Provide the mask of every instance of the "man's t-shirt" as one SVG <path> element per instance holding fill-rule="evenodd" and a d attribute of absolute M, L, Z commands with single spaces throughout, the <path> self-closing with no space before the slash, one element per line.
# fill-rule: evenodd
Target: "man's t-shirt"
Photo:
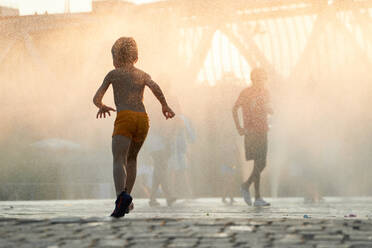
<path fill-rule="evenodd" d="M 266 89 L 254 88 L 250 87 L 243 90 L 240 95 L 236 103 L 237 105 L 242 107 L 244 128 L 249 131 L 258 132 L 268 132 L 268 125 L 267 116 L 269 111 L 269 94 Z"/>

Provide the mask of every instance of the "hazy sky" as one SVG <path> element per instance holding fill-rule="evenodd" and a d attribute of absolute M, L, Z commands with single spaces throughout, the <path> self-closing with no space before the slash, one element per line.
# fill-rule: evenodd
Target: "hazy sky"
<path fill-rule="evenodd" d="M 0 0 L 0 5 L 8 6 L 12 7 L 19 8 L 21 16 L 22 15 L 34 14 L 36 12 L 40 14 L 46 11 L 49 13 L 63 13 L 65 8 L 65 4 L 66 0 Z M 70 0 L 70 12 L 84 12 L 91 11 L 91 6 L 92 0 Z M 153 2 L 157 0 L 130 0 L 127 2 L 133 2 L 139 4 L 149 2 Z"/>

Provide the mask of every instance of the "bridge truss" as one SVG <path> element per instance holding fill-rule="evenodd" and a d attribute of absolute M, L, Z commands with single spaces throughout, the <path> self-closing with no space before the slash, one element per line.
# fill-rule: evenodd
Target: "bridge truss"
<path fill-rule="evenodd" d="M 213 38 L 217 32 L 225 36 L 236 49 L 250 67 L 264 66 L 278 79 L 292 78 L 307 72 L 314 75 L 319 75 L 327 71 L 337 72 L 339 64 L 350 60 L 350 56 L 357 57 L 364 67 L 371 68 L 372 45 L 372 0 L 336 0 L 332 1 L 318 0 L 278 0 L 252 1 L 236 0 L 232 1 L 212 0 L 207 1 L 187 0 L 173 0 L 141 5 L 133 5 L 112 1 L 112 9 L 103 13 L 98 11 L 88 14 L 42 15 L 6 18 L 0 19 L 1 44 L 0 49 L 0 63 L 4 62 L 16 43 L 23 42 L 25 47 L 38 63 L 43 60 L 33 40 L 41 39 L 51 33 L 67 30 L 78 33 L 88 29 L 98 29 L 103 37 L 111 31 L 106 25 L 110 20 L 117 24 L 112 32 L 137 37 L 145 43 L 145 47 L 156 47 L 158 54 L 165 54 L 164 63 L 177 64 L 180 71 L 187 71 L 190 80 L 196 80 L 204 65 L 207 55 L 211 48 Z M 212 65 L 210 78 L 217 79 L 216 73 L 222 69 Z M 120 24 L 126 27 L 121 30 L 116 27 Z M 240 67 L 241 59 L 234 65 Z M 231 53 L 226 55 L 233 60 Z M 80 41 L 75 39 L 72 45 Z M 142 26 L 146 31 L 137 28 Z"/>

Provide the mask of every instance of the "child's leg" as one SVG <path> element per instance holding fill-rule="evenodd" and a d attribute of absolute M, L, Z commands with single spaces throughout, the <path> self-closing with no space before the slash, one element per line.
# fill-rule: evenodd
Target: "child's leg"
<path fill-rule="evenodd" d="M 132 141 L 130 145 L 129 150 L 127 157 L 126 169 L 127 175 L 127 179 L 125 188 L 127 193 L 130 194 L 133 188 L 135 181 L 136 177 L 137 163 L 137 155 L 143 144 L 143 140 L 142 142 L 136 142 Z"/>
<path fill-rule="evenodd" d="M 125 187 L 126 183 L 127 175 L 126 171 L 124 167 L 127 161 L 126 160 L 127 155 L 131 142 L 131 140 L 127 137 L 120 135 L 116 135 L 112 137 L 112 142 L 113 164 L 113 174 L 116 193 L 118 195 L 125 191 Z"/>

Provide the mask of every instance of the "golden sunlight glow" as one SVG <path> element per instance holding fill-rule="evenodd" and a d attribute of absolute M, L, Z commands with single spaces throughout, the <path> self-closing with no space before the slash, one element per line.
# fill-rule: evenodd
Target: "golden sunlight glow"
<path fill-rule="evenodd" d="M 92 0 L 0 0 L 0 6 L 5 6 L 14 8 L 18 8 L 20 12 L 20 15 L 29 15 L 37 13 L 39 14 L 50 13 L 50 14 L 57 13 L 65 13 L 65 6 L 66 2 L 69 2 L 70 12 L 74 13 L 75 12 L 88 12 L 92 10 Z M 141 4 L 153 2 L 157 2 L 157 0 L 129 0 L 127 1 L 137 4 Z"/>
<path fill-rule="evenodd" d="M 243 57 L 238 51 L 236 47 L 228 40 L 229 39 L 218 30 L 214 35 L 212 42 L 212 45 L 205 60 L 203 69 L 200 72 L 198 76 L 198 80 L 202 82 L 207 81 L 212 85 L 222 78 L 224 73 L 232 73 L 238 78 L 243 79 L 247 82 L 249 82 L 250 67 L 246 61 Z"/>

